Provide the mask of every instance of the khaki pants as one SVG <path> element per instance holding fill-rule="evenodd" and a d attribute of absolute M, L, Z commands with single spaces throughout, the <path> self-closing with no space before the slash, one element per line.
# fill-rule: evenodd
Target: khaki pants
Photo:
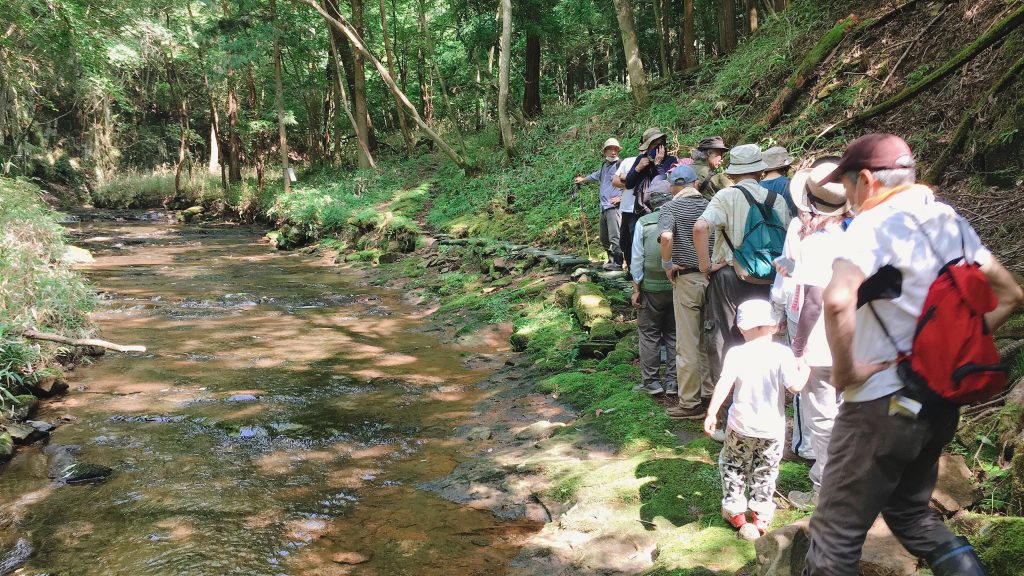
<path fill-rule="evenodd" d="M 697 271 L 677 276 L 673 290 L 673 305 L 676 329 L 676 344 L 675 348 L 679 403 L 680 408 L 691 409 L 701 405 L 701 397 L 710 397 L 713 391 L 714 384 L 711 380 L 706 346 L 702 342 L 704 335 L 703 311 L 706 291 L 708 283 L 704 276 Z"/>

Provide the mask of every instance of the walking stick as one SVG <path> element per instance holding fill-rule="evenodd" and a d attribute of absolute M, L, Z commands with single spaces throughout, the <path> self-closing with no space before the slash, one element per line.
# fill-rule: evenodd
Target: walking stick
<path fill-rule="evenodd" d="M 582 230 L 587 250 L 588 260 L 592 260 L 591 250 L 584 206 L 582 197 L 580 197 L 580 210 Z M 578 197 L 578 193 L 581 185 L 573 183 L 572 196 L 574 198 Z"/>

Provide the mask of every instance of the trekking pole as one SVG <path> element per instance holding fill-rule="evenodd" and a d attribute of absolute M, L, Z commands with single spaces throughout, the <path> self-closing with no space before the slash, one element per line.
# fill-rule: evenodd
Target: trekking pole
<path fill-rule="evenodd" d="M 591 250 L 584 206 L 582 197 L 580 197 L 580 210 L 582 230 L 588 255 L 588 260 L 592 260 Z M 573 183 L 572 196 L 575 198 L 579 196 L 580 185 Z"/>

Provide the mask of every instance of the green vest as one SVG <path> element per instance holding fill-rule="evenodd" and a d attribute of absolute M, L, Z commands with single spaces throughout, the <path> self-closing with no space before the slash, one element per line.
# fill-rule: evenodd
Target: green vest
<path fill-rule="evenodd" d="M 671 292 L 673 287 L 661 263 L 660 245 L 659 241 L 660 233 L 658 222 L 660 210 L 655 211 L 640 218 L 636 225 L 641 231 L 641 239 L 644 249 L 644 276 L 640 286 L 644 291 L 653 292 Z"/>

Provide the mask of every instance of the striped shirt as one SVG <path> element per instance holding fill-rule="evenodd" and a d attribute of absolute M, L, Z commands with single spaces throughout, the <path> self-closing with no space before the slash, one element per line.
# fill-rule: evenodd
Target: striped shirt
<path fill-rule="evenodd" d="M 661 233 L 669 232 L 673 235 L 672 259 L 674 264 L 687 268 L 698 269 L 698 260 L 693 244 L 693 228 L 695 223 L 707 207 L 708 203 L 694 188 L 685 188 L 682 192 L 669 202 L 662 206 L 658 223 Z M 709 250 L 714 241 L 714 236 L 709 237 Z"/>

